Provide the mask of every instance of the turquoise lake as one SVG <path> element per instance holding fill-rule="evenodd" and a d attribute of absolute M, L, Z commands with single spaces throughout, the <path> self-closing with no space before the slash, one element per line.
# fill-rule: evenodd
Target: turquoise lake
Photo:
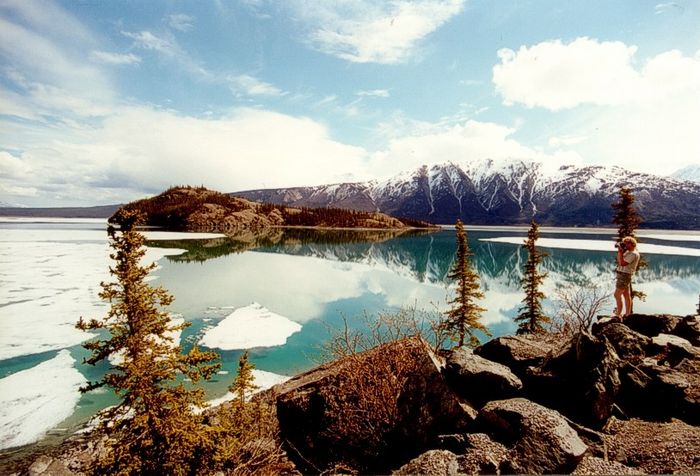
<path fill-rule="evenodd" d="M 284 345 L 250 348 L 250 356 L 257 369 L 289 376 L 317 365 L 320 348 L 344 318 L 353 326 L 361 326 L 363 316 L 410 306 L 429 311 L 443 310 L 453 292 L 446 280 L 456 250 L 454 230 L 415 234 L 327 232 L 290 230 L 251 244 L 226 239 L 148 242 L 152 247 L 178 254 L 161 255 L 151 284 L 166 288 L 176 299 L 169 309 L 193 324 L 182 333 L 181 341 L 186 350 L 233 311 L 256 303 L 276 314 L 301 325 L 301 330 L 290 335 Z M 104 223 L 0 223 L 2 299 L 0 306 L 0 324 L 14 323 L 0 340 L 7 358 L 0 359 L 0 376 L 4 377 L 27 370 L 55 356 L 61 347 L 69 350 L 77 369 L 89 380 L 99 378 L 109 367 L 108 363 L 92 368 L 81 363 L 86 354 L 72 333 L 66 328 L 80 316 L 94 317 L 106 308 L 96 297 L 101 279 L 108 279 Z M 637 312 L 686 314 L 695 313 L 700 289 L 700 241 L 698 233 L 642 231 L 640 250 L 649 264 L 636 277 L 636 288 L 647 293 L 647 301 L 636 303 Z M 521 305 L 520 276 L 527 255 L 520 245 L 526 234 L 526 228 L 467 228 L 473 260 L 485 294 L 483 320 L 494 336 L 512 334 L 516 327 L 512 320 Z M 554 297 L 556 286 L 589 280 L 612 292 L 614 264 L 613 230 L 568 230 L 544 228 L 541 235 L 544 250 L 549 253 L 542 268 L 549 274 L 543 292 Z M 82 395 L 72 415 L 58 427 L 71 429 L 105 406 L 114 403 L 114 397 L 107 391 Z M 232 380 L 242 350 L 216 350 L 221 354 L 222 372 L 206 385 L 208 398 L 221 397 Z M 8 339 L 20 322 L 37 327 L 20 331 L 36 338 L 36 343 L 19 348 Z M 58 341 L 51 350 L 42 345 L 43 339 L 50 339 L 52 325 L 61 324 L 66 336 L 64 347 Z M 556 302 L 545 301 L 545 310 L 555 312 Z M 62 281 L 79 280 L 53 285 L 56 273 L 63 275 Z M 29 323 L 17 313 L 32 313 L 35 319 Z M 63 324 L 54 322 L 56 311 L 63 313 Z M 613 309 L 612 299 L 603 310 L 607 314 Z M 26 283 L 39 282 L 34 288 Z"/>

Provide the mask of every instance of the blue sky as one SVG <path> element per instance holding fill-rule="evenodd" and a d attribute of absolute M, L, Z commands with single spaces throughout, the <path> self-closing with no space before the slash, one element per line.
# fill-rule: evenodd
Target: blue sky
<path fill-rule="evenodd" d="M 538 160 L 551 165 L 619 165 L 632 170 L 666 175 L 700 161 L 700 2 L 693 0 L 666 2 L 638 0 L 405 0 L 381 1 L 362 0 L 62 1 L 0 0 L 0 202 L 11 205 L 50 206 L 109 204 L 144 197 L 176 184 L 201 184 L 222 191 L 379 179 L 425 164 L 485 158 Z"/>

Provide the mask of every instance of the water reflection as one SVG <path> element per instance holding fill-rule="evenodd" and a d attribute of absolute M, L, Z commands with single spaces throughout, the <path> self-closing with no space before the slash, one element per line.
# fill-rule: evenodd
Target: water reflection
<path fill-rule="evenodd" d="M 278 229 L 275 234 L 255 239 L 223 239 L 199 244 L 183 242 L 166 244 L 189 250 L 185 254 L 167 259 L 172 263 L 160 271 L 163 283 L 176 297 L 177 311 L 196 318 L 204 306 L 245 306 L 255 301 L 302 324 L 318 319 L 332 319 L 331 315 L 361 313 L 412 305 L 442 309 L 449 291 L 446 276 L 453 262 L 456 246 L 453 231 L 426 233 L 400 233 L 381 231 L 366 233 Z M 512 320 L 521 304 L 520 280 L 527 252 L 515 244 L 482 241 L 497 236 L 524 236 L 524 231 L 470 231 L 470 246 L 474 252 L 473 263 L 480 276 L 485 295 L 482 305 L 488 309 L 483 318 L 496 335 L 510 333 L 515 327 Z M 700 283 L 700 258 L 686 256 L 646 255 L 649 266 L 641 270 L 636 279 L 637 287 L 649 296 L 647 303 L 639 303 L 637 311 L 644 312 L 690 313 L 694 308 Z M 608 252 L 567 249 L 551 249 L 543 267 L 549 275 L 543 288 L 547 295 L 554 296 L 556 287 L 562 284 L 592 282 L 613 290 L 614 250 Z M 610 240 L 610 232 L 597 235 L 567 233 L 569 239 Z M 550 312 L 554 312 L 554 303 L 546 302 Z M 557 236 L 550 232 L 542 236 Z M 688 246 L 700 247 L 697 242 Z"/>

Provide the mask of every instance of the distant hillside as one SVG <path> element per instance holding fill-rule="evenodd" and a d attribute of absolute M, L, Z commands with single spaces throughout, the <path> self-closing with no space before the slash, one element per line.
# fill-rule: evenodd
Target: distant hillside
<path fill-rule="evenodd" d="M 677 171 L 670 175 L 670 177 L 679 180 L 685 180 L 700 183 L 700 165 L 690 165 Z"/>
<path fill-rule="evenodd" d="M 71 218 L 108 218 L 118 210 L 121 205 L 106 205 L 104 206 L 82 207 L 62 207 L 40 208 L 6 207 L 0 207 L 0 216 L 27 217 L 48 217 Z"/>
<path fill-rule="evenodd" d="M 401 174 L 382 182 L 349 183 L 308 187 L 243 191 L 231 194 L 253 200 L 293 206 L 339 206 L 361 210 L 370 210 L 443 224 L 453 223 L 458 219 L 473 225 L 511 225 L 526 224 L 535 218 L 540 224 L 554 226 L 605 226 L 611 224 L 612 214 L 611 203 L 616 200 L 621 185 L 632 186 L 644 228 L 700 229 L 700 183 L 632 172 L 618 167 L 589 166 L 585 167 L 563 166 L 555 170 L 546 168 L 542 164 L 520 160 L 498 161 L 485 159 L 421 167 Z"/>
<path fill-rule="evenodd" d="M 382 213 L 368 212 L 335 208 L 294 208 L 271 204 L 258 203 L 199 187 L 174 187 L 154 197 L 129 203 L 123 207 L 132 210 L 138 210 L 145 215 L 146 225 L 178 230 L 197 231 L 213 231 L 227 233 L 237 233 L 242 231 L 261 230 L 272 227 L 289 226 L 336 228 L 392 229 L 415 228 L 427 228 L 433 226 L 424 222 L 395 218 Z"/>

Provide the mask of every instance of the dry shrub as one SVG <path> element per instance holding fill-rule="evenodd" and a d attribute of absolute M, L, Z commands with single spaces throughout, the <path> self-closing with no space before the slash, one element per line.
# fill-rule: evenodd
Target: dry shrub
<path fill-rule="evenodd" d="M 448 340 L 448 334 L 442 322 L 443 316 L 436 308 L 431 311 L 419 309 L 415 304 L 392 312 L 381 312 L 376 316 L 372 316 L 365 313 L 360 318 L 360 326 L 351 327 L 346 316 L 342 316 L 342 328 L 328 328 L 330 337 L 321 349 L 319 354 L 321 362 L 327 362 L 337 360 L 363 352 L 384 344 L 397 341 L 412 336 L 420 336 L 424 341 L 428 342 L 432 350 L 437 353 Z"/>
<path fill-rule="evenodd" d="M 592 282 L 586 282 L 580 285 L 569 284 L 558 288 L 556 292 L 558 309 L 558 314 L 551 320 L 549 332 L 568 336 L 588 330 L 599 313 L 609 303 L 611 292 Z"/>
<path fill-rule="evenodd" d="M 418 364 L 415 358 L 419 343 L 417 339 L 407 338 L 381 345 L 366 354 L 352 353 L 343 359 L 344 366 L 338 375 L 337 385 L 343 391 L 331 392 L 324 396 L 327 417 L 330 421 L 321 435 L 330 448 L 338 448 L 341 454 L 332 455 L 331 460 L 343 463 L 348 467 L 362 469 L 375 466 L 380 458 L 384 457 L 392 444 L 397 426 L 403 419 L 401 400 L 409 379 L 416 373 Z"/>

